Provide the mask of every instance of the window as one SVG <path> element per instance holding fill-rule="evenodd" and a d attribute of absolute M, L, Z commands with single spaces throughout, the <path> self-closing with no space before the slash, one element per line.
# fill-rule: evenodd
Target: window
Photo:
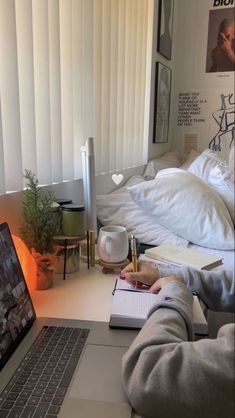
<path fill-rule="evenodd" d="M 82 173 L 80 148 L 88 137 L 94 137 L 96 168 L 97 173 L 106 172 L 146 163 L 147 157 L 148 135 L 147 125 L 148 113 L 146 103 L 149 99 L 146 89 L 148 75 L 148 51 L 151 47 L 148 26 L 152 18 L 149 0 L 1 0 L 0 5 L 0 194 L 10 191 L 23 190 L 23 172 L 25 168 L 30 169 L 37 175 L 40 184 L 50 184 L 80 178 Z"/>

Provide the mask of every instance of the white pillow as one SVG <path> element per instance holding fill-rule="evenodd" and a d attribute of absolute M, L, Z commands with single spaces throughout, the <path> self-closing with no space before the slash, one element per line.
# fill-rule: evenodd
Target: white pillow
<path fill-rule="evenodd" d="M 179 167 L 182 163 L 183 159 L 180 155 L 179 151 L 175 150 L 166 153 L 161 156 L 151 160 L 148 163 L 143 176 L 145 180 L 147 180 L 154 179 L 156 175 L 160 170 L 173 167 Z"/>
<path fill-rule="evenodd" d="M 145 212 L 137 205 L 135 203 L 129 194 L 126 186 L 124 186 L 109 194 L 96 196 L 96 202 L 97 216 L 100 222 L 104 225 L 123 225 L 127 230 L 130 238 L 133 233 L 139 241 L 139 242 L 151 245 L 159 245 L 169 243 L 186 247 L 189 243 L 188 241 L 173 233 L 172 233 L 167 229 L 157 223 L 155 218 Z M 142 182 L 147 183 L 139 176 L 133 176 L 127 181 L 126 185 L 132 185 Z"/>
<path fill-rule="evenodd" d="M 129 193 L 135 202 L 144 210 L 156 218 L 158 223 L 184 238 L 195 244 L 210 248 L 222 250 L 227 250 L 234 249 L 234 228 L 228 211 L 224 203 L 217 193 L 196 176 L 183 170 L 175 168 L 161 170 L 154 180 L 139 184 L 128 188 Z"/>
<path fill-rule="evenodd" d="M 219 157 L 216 152 L 209 149 L 207 149 L 190 165 L 187 171 L 199 177 L 218 193 L 224 202 L 229 212 L 232 219 L 233 223 L 235 222 L 234 207 L 234 185 L 229 171 L 228 164 Z"/>

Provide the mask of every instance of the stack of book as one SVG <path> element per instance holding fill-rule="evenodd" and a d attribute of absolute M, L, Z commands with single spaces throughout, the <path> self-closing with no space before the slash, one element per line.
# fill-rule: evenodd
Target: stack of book
<path fill-rule="evenodd" d="M 195 251 L 191 249 L 173 245 L 160 245 L 160 246 L 152 248 L 145 250 L 145 256 L 158 261 L 165 263 L 174 265 L 180 267 L 184 265 L 189 266 L 201 270 L 210 270 L 221 265 L 222 265 L 223 259 L 222 257 L 202 252 Z"/>

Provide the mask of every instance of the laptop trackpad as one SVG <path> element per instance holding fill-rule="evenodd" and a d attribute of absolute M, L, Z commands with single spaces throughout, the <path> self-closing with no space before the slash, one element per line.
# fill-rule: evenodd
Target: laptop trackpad
<path fill-rule="evenodd" d="M 85 349 L 84 353 L 78 368 L 68 395 L 64 400 L 59 416 L 63 418 L 67 417 L 76 418 L 111 418 L 130 418 L 132 413 L 122 388 L 121 377 L 121 359 L 127 348 L 120 347 L 96 345 L 88 344 Z"/>
<path fill-rule="evenodd" d="M 68 396 L 75 398 L 100 401 L 117 402 L 123 402 L 127 403 L 122 387 L 121 378 L 121 361 L 122 357 L 126 351 L 126 348 L 120 347 L 88 344 L 85 348 L 82 359 L 80 363 L 70 391 Z"/>

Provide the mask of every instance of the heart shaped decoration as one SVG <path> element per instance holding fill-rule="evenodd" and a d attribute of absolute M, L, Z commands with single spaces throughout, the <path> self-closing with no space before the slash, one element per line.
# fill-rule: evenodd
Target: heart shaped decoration
<path fill-rule="evenodd" d="M 121 174 L 113 174 L 112 177 L 113 182 L 117 185 L 118 185 L 122 182 L 123 178 L 123 175 Z"/>

